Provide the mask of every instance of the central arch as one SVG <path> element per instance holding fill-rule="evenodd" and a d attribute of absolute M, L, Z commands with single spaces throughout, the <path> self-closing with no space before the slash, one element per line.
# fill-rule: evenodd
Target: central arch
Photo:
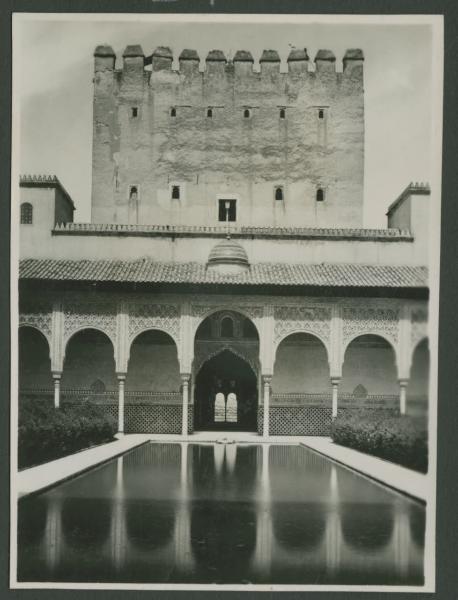
<path fill-rule="evenodd" d="M 194 417 L 194 429 L 199 430 L 257 431 L 257 406 L 258 402 L 257 379 L 249 363 L 229 350 L 224 350 L 205 362 L 196 375 L 194 399 L 195 408 Z"/>

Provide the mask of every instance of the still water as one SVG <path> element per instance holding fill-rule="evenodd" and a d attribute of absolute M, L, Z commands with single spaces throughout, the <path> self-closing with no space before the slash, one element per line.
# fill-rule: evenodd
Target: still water
<path fill-rule="evenodd" d="M 170 444 L 150 443 L 46 492 L 19 502 L 18 518 L 18 581 L 181 583 L 375 584 L 396 585 L 421 585 L 423 581 L 423 559 L 425 511 L 423 506 L 373 483 L 356 474 L 301 446 L 226 444 Z"/>

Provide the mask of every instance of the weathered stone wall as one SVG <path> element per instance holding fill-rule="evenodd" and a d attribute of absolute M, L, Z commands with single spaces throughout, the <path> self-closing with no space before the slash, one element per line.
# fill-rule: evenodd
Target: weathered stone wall
<path fill-rule="evenodd" d="M 332 52 L 316 62 L 316 71 L 309 70 L 307 60 L 289 62 L 289 73 L 281 73 L 279 60 L 260 62 L 260 72 L 254 71 L 251 55 L 235 56 L 233 61 L 207 59 L 205 70 L 200 72 L 198 59 L 191 53 L 181 59 L 179 71 L 173 71 L 170 51 L 159 48 L 152 56 L 152 72 L 145 69 L 141 47 L 133 52 L 125 51 L 123 70 L 116 71 L 109 48 L 95 54 L 94 97 L 92 220 L 98 223 L 160 223 L 217 224 L 217 202 L 219 198 L 235 198 L 237 202 L 237 222 L 249 225 L 360 226 L 362 222 L 364 144 L 364 98 L 362 58 L 344 61 L 344 72 L 336 73 Z M 180 185 L 180 200 L 170 198 L 172 184 Z M 275 185 L 283 186 L 284 200 L 274 200 Z M 325 202 L 316 202 L 317 187 L 325 189 Z M 129 201 L 131 186 L 137 187 L 137 197 Z M 244 117 L 245 109 L 250 111 L 248 119 Z"/>

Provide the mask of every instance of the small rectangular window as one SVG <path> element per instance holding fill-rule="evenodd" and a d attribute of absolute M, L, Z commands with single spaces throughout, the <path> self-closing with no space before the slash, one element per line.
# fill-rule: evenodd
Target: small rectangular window
<path fill-rule="evenodd" d="M 171 191 L 171 198 L 174 199 L 180 199 L 180 186 L 176 185 L 173 185 Z"/>
<path fill-rule="evenodd" d="M 132 107 L 131 112 L 132 118 L 137 118 L 138 116 L 138 108 L 136 107 Z"/>
<path fill-rule="evenodd" d="M 323 109 L 319 109 L 318 114 L 318 118 L 320 119 L 324 119 L 324 111 Z"/>
<path fill-rule="evenodd" d="M 232 222 L 236 221 L 236 199 L 220 199 L 218 209 L 218 219 L 220 222 L 224 222 L 228 221 Z"/>
<path fill-rule="evenodd" d="M 284 198 L 283 187 L 281 186 L 277 186 L 273 189 L 275 189 L 275 200 L 280 201 L 282 201 Z"/>

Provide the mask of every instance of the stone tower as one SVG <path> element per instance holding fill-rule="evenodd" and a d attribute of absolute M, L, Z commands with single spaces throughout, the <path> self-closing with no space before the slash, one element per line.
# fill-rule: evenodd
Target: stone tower
<path fill-rule="evenodd" d="M 147 58 L 139 44 L 124 49 L 122 70 L 115 69 L 115 53 L 110 46 L 98 46 L 95 51 L 92 202 L 92 221 L 96 223 L 215 226 L 228 219 L 238 226 L 269 227 L 361 227 L 363 215 L 364 128 L 363 52 L 349 49 L 343 57 L 343 72 L 337 72 L 335 55 L 329 50 L 318 50 L 312 70 L 306 49 L 293 49 L 287 58 L 288 72 L 281 72 L 279 54 L 273 50 L 264 50 L 257 71 L 251 52 L 239 50 L 229 62 L 221 50 L 209 51 L 202 71 L 199 57 L 195 50 L 183 50 L 179 56 L 179 70 L 172 70 L 173 54 L 168 47 L 159 47 Z"/>

